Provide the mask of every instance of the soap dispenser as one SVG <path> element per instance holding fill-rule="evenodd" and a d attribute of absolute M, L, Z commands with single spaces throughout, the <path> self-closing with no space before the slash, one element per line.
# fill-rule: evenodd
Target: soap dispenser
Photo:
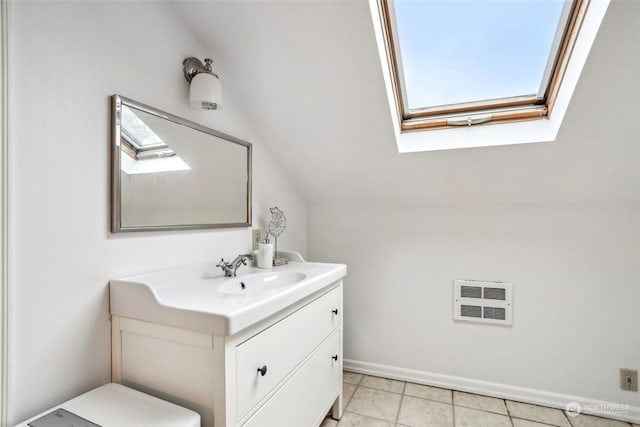
<path fill-rule="evenodd" d="M 258 268 L 272 268 L 273 262 L 273 244 L 269 240 L 267 233 L 267 238 L 262 242 L 259 245 L 257 257 L 257 264 Z"/>

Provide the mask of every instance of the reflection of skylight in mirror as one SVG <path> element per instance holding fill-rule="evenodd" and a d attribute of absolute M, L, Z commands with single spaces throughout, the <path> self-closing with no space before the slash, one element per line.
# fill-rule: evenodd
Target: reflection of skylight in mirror
<path fill-rule="evenodd" d="M 170 157 L 136 160 L 132 158 L 124 153 L 121 154 L 121 170 L 129 175 L 166 172 L 170 172 L 192 170 L 179 156 L 175 155 Z"/>
<path fill-rule="evenodd" d="M 534 96 L 538 93 L 548 61 L 565 2 L 561 0 L 421 0 L 398 0 L 391 2 L 395 15 L 395 23 L 408 108 L 413 109 L 519 96 Z"/>
<path fill-rule="evenodd" d="M 164 145 L 164 143 L 160 137 L 126 105 L 122 105 L 122 128 L 131 141 L 133 143 L 139 147 L 136 148 L 146 148 L 160 145 Z"/>

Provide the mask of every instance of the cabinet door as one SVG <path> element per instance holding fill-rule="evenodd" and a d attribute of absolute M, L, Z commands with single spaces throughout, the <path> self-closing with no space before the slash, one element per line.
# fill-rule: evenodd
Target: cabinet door
<path fill-rule="evenodd" d="M 237 365 L 237 419 L 241 419 L 278 385 L 340 325 L 339 317 L 342 313 L 336 312 L 340 305 L 340 288 L 335 288 L 289 316 L 237 347 L 236 353 Z M 263 368 L 263 372 L 257 371 Z"/>
<path fill-rule="evenodd" d="M 340 334 L 337 330 L 290 379 L 258 411 L 255 415 L 246 422 L 242 427 L 316 427 L 313 423 L 320 422 L 329 406 L 341 392 L 340 375 L 340 360 L 335 361 L 335 356 L 342 357 L 339 353 L 340 345 Z"/>

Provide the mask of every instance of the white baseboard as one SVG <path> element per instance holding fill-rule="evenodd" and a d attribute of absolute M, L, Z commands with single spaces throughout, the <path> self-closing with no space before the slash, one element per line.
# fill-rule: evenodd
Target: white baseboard
<path fill-rule="evenodd" d="M 640 423 L 640 406 L 629 406 L 627 411 L 602 412 L 597 409 L 602 408 L 620 406 L 614 403 L 540 390 L 518 387 L 466 378 L 396 367 L 347 359 L 344 359 L 344 369 L 351 372 L 366 374 L 416 383 L 485 395 L 522 402 L 556 408 L 564 410 L 569 402 L 578 402 L 582 408 L 582 413 L 590 414 L 635 423 Z"/>

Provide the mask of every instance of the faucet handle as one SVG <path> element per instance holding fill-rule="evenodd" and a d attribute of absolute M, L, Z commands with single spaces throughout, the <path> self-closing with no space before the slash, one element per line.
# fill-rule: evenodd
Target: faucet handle
<path fill-rule="evenodd" d="M 227 264 L 222 257 L 219 262 L 216 266 L 216 267 L 220 267 L 227 266 Z"/>

